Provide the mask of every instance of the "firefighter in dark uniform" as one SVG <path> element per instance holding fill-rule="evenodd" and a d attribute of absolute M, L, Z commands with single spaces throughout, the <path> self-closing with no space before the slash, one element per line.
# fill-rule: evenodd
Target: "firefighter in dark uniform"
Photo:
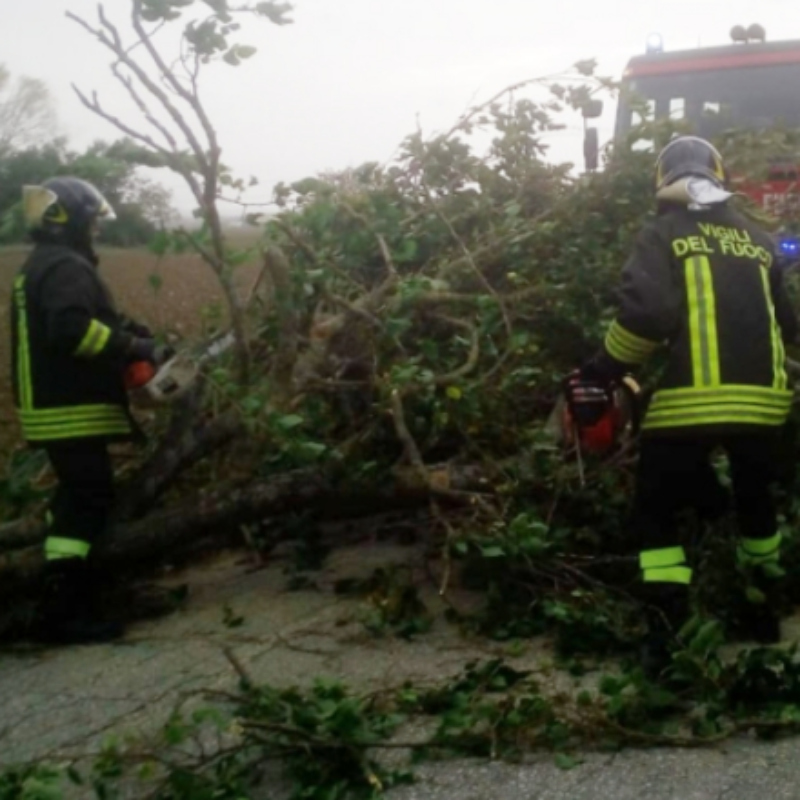
<path fill-rule="evenodd" d="M 693 136 L 674 137 L 658 157 L 656 171 L 657 216 L 641 232 L 622 274 L 618 315 L 609 328 L 602 350 L 580 369 L 570 385 L 591 384 L 605 387 L 642 363 L 657 349 L 667 347 L 667 365 L 643 420 L 632 524 L 642 543 L 639 561 L 648 607 L 648 630 L 643 655 L 646 669 L 656 673 L 667 663 L 674 635 L 688 616 L 688 589 L 694 575 L 678 536 L 676 514 L 690 506 L 715 505 L 722 488 L 715 480 L 710 458 L 720 447 L 728 457 L 739 536 L 737 556 L 768 598 L 774 594 L 769 565 L 778 563 L 781 542 L 772 487 L 778 476 L 781 447 L 792 400 L 785 369 L 784 343 L 796 339 L 797 321 L 784 290 L 772 238 L 730 206 L 722 157 L 710 143 Z M 753 637 L 765 644 L 780 640 L 779 618 L 769 602 L 750 606 L 747 624 Z"/>
<path fill-rule="evenodd" d="M 91 546 L 104 533 L 114 496 L 113 472 L 108 443 L 133 440 L 141 436 L 129 412 L 124 377 L 125 366 L 132 361 L 145 360 L 157 365 L 168 355 L 146 328 L 124 320 L 117 312 L 111 294 L 98 273 L 98 260 L 92 245 L 98 222 L 115 217 L 109 204 L 93 185 L 72 177 L 51 179 L 40 186 L 26 186 L 23 192 L 24 213 L 35 247 L 15 279 L 12 300 L 12 369 L 15 404 L 25 440 L 31 447 L 44 448 L 59 482 L 48 513 L 43 596 L 34 633 L 40 639 L 53 642 L 78 642 L 114 639 L 122 634 L 121 625 L 103 620 L 98 608 Z"/>

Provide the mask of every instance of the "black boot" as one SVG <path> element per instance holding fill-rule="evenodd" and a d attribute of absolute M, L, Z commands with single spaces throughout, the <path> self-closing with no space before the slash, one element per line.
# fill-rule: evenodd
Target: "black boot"
<path fill-rule="evenodd" d="M 748 598 L 744 603 L 740 613 L 739 630 L 742 637 L 764 645 L 771 645 L 778 644 L 781 640 L 781 630 L 779 610 L 782 582 L 779 578 L 767 576 L 762 569 L 754 566 L 751 581 L 752 587 L 756 589 L 759 595 L 759 602 L 754 602 Z"/>
<path fill-rule="evenodd" d="M 671 663 L 672 650 L 678 645 L 677 634 L 688 619 L 689 613 L 688 587 L 665 584 L 652 584 L 647 587 L 646 596 L 647 600 L 646 615 L 648 628 L 641 647 L 640 656 L 644 673 L 647 678 L 653 680 L 657 679 Z"/>
<path fill-rule="evenodd" d="M 43 596 L 33 634 L 37 641 L 50 644 L 82 644 L 106 642 L 120 638 L 125 633 L 121 625 L 101 619 L 95 600 L 94 582 L 91 569 L 84 559 L 68 558 L 48 562 L 45 567 Z"/>

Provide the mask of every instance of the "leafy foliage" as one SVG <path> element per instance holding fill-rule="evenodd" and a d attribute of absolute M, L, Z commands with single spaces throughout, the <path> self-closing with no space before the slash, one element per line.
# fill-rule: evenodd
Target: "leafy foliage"
<path fill-rule="evenodd" d="M 336 475 L 348 490 L 392 481 L 405 465 L 430 489 L 431 513 L 442 534 L 442 562 L 487 591 L 484 611 L 464 622 L 502 640 L 553 631 L 563 655 L 617 651 L 634 643 L 639 633 L 638 608 L 628 591 L 635 575 L 635 544 L 622 521 L 632 482 L 635 444 L 588 464 L 588 487 L 581 488 L 574 463 L 549 438 L 547 421 L 563 374 L 595 349 L 612 314 L 619 270 L 652 206 L 653 155 L 633 150 L 633 137 L 608 150 L 604 171 L 586 176 L 547 161 L 545 138 L 561 125 L 555 116 L 579 107 L 607 82 L 593 77 L 593 64 L 584 61 L 558 84 L 536 83 L 538 100 L 522 84 L 469 111 L 451 130 L 428 139 L 418 132 L 406 138 L 393 162 L 311 177 L 275 189 L 279 213 L 263 225 L 267 260 L 250 347 L 257 356 L 246 379 L 231 355 L 218 359 L 207 375 L 209 416 L 236 409 L 260 454 L 251 474 L 262 476 L 313 465 Z M 498 661 L 469 665 L 464 675 L 433 688 L 403 687 L 398 696 L 358 698 L 340 684 L 318 683 L 308 692 L 259 687 L 242 674 L 242 693 L 216 708 L 170 719 L 159 747 L 167 751 L 195 740 L 208 726 L 233 743 L 209 753 L 143 759 L 158 783 L 151 797 L 241 797 L 268 757 L 282 756 L 300 798 L 371 797 L 406 775 L 385 769 L 374 756 L 409 715 L 436 715 L 436 733 L 410 748 L 424 754 L 442 750 L 483 755 L 516 755 L 523 747 L 548 746 L 567 768 L 578 745 L 716 741 L 746 727 L 792 731 L 798 722 L 797 667 L 793 652 L 751 650 L 729 664 L 718 655 L 724 626 L 706 613 L 718 611 L 701 591 L 696 599 L 701 613 L 684 632 L 687 647 L 675 657 L 669 686 L 653 686 L 636 667 L 602 679 L 598 690 L 565 697 L 548 694 L 542 684 Z M 191 146 L 154 124 L 164 141 L 140 132 L 122 148 L 131 160 L 170 167 L 183 175 L 197 198 L 203 225 L 198 234 L 162 233 L 152 244 L 156 255 L 191 247 L 204 255 L 229 290 L 231 272 L 249 256 L 224 241 L 215 202 L 220 186 L 243 187 L 220 165 L 220 149 L 195 89 L 198 66 L 219 59 L 236 66 L 254 51 L 234 41 L 239 13 L 254 13 L 281 24 L 288 7 L 274 2 L 235 8 L 223 0 L 134 0 L 135 22 L 185 21 L 182 84 L 149 48 L 155 66 L 207 135 L 201 143 L 181 115 L 175 123 Z M 366 589 L 372 607 L 364 622 L 375 633 L 418 634 L 431 621 L 405 576 L 381 574 Z M 432 467 L 480 464 L 495 490 L 463 492 L 433 483 Z M 95 787 L 103 797 L 129 764 L 123 751 L 110 746 L 95 771 Z M 741 173 L 762 170 L 764 162 L 742 155 L 750 140 L 727 133 L 721 145 Z M 797 575 L 795 507 L 785 508 L 790 574 Z M 706 588 L 718 581 L 734 593 L 744 588 L 735 572 L 711 569 Z M 726 528 L 722 521 L 693 550 L 707 560 Z M 125 49 L 113 36 L 105 43 L 136 76 Z M 637 131 L 661 141 L 673 127 L 661 125 Z M 298 559 L 318 557 L 314 540 L 306 539 Z M 245 621 L 227 608 L 223 624 L 236 627 Z M 95 35 L 117 30 L 101 16 Z M 171 107 L 142 79 L 163 112 Z M 88 107 L 110 119 L 98 102 L 83 98 Z"/>
<path fill-rule="evenodd" d="M 378 798 L 390 787 L 413 780 L 412 763 L 444 754 L 513 759 L 532 748 L 553 751 L 557 765 L 566 770 L 578 763 L 575 754 L 579 747 L 686 746 L 717 743 L 746 730 L 765 738 L 796 731 L 800 723 L 800 672 L 796 648 L 745 650 L 734 659 L 722 661 L 718 649 L 722 639 L 718 623 L 695 619 L 685 629 L 686 648 L 675 655 L 669 684 L 650 684 L 638 669 L 599 676 L 595 687 L 564 694 L 549 688 L 548 675 L 521 671 L 498 659 L 468 663 L 462 673 L 430 686 L 407 685 L 361 697 L 340 683 L 319 680 L 306 690 L 255 685 L 239 665 L 241 688 L 237 694 L 214 692 L 205 696 L 205 704 L 183 705 L 167 719 L 156 742 L 108 740 L 99 756 L 91 764 L 29 764 L 0 770 L 0 800 L 23 800 L 65 797 L 69 781 L 91 791 L 99 798 L 146 795 L 157 800 L 206 797 L 245 798 L 260 784 L 274 785 L 277 775 L 266 766 L 277 757 L 294 799 Z M 412 758 L 386 760 L 383 750 L 403 751 Z M 406 723 L 426 720 L 431 724 L 412 726 L 418 733 L 405 737 Z"/>

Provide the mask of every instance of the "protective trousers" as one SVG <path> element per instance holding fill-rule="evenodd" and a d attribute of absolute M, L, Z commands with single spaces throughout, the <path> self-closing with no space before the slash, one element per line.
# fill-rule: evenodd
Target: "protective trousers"
<path fill-rule="evenodd" d="M 780 478 L 785 446 L 782 440 L 785 430 L 768 429 L 763 432 L 712 437 L 646 438 L 642 440 L 632 523 L 641 536 L 640 565 L 644 582 L 676 589 L 691 583 L 692 571 L 687 562 L 685 551 L 678 538 L 678 513 L 693 508 L 701 518 L 712 518 L 727 509 L 728 494 L 719 483 L 711 463 L 712 452 L 720 447 L 728 456 L 739 535 L 737 554 L 740 562 L 754 565 L 779 561 L 781 539 L 777 529 L 777 515 L 772 485 Z"/>
<path fill-rule="evenodd" d="M 49 512 L 49 530 L 45 545 L 45 556 L 48 561 L 76 558 L 86 559 L 94 542 L 102 535 L 106 527 L 114 498 L 113 467 L 105 442 L 97 439 L 77 439 L 47 446 L 47 453 L 58 480 L 58 485 Z"/>

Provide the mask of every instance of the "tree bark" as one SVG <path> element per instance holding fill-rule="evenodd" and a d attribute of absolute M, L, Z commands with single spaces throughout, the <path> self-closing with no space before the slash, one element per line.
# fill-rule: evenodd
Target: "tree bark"
<path fill-rule="evenodd" d="M 489 484 L 487 473 L 481 467 L 467 466 L 429 468 L 426 481 L 412 470 L 398 471 L 394 481 L 383 487 L 365 488 L 348 486 L 336 477 L 314 469 L 298 470 L 240 486 L 203 493 L 163 510 L 155 511 L 141 520 L 113 525 L 105 539 L 96 545 L 95 552 L 98 562 L 109 566 L 120 565 L 127 566 L 174 552 L 199 539 L 216 536 L 223 537 L 243 524 L 302 510 L 312 510 L 326 520 L 362 517 L 395 508 L 414 507 L 427 501 L 432 494 L 454 502 L 465 501 L 470 496 L 457 494 L 485 490 Z M 42 565 L 41 549 L 47 530 L 41 521 L 21 520 L 0 527 L 0 585 L 29 580 L 37 574 Z"/>

